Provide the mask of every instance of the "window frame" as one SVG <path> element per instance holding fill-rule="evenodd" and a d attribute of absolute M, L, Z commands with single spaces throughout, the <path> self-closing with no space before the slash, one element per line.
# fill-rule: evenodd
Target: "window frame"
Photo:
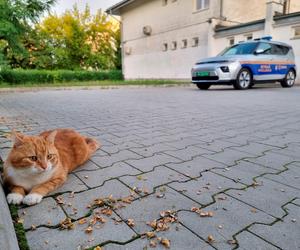
<path fill-rule="evenodd" d="M 292 26 L 293 32 L 293 37 L 291 38 L 296 39 L 300 39 L 300 26 L 294 26 L 293 28 Z M 299 34 L 296 33 L 299 32 Z"/>
<path fill-rule="evenodd" d="M 209 9 L 210 7 L 210 0 L 199 0 L 194 0 L 194 11 L 195 13 L 198 12 L 204 11 Z M 198 8 L 198 1 L 201 1 L 201 7 L 203 8 Z M 205 5 L 206 1 L 207 1 L 207 7 L 205 7 Z"/>

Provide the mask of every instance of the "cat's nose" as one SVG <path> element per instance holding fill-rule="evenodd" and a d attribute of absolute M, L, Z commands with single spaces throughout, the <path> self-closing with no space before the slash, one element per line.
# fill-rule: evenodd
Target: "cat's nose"
<path fill-rule="evenodd" d="M 41 161 L 40 166 L 43 170 L 47 169 L 47 163 L 46 162 L 42 162 Z"/>

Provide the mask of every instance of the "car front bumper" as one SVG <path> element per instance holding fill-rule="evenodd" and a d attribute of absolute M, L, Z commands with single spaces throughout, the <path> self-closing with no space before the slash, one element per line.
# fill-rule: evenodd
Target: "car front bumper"
<path fill-rule="evenodd" d="M 203 64 L 195 65 L 192 70 L 192 83 L 202 83 L 221 84 L 231 84 L 236 78 L 238 73 L 241 68 L 240 64 L 236 62 L 232 63 L 222 64 Z M 227 67 L 229 68 L 229 72 L 225 72 L 220 68 L 222 67 Z M 207 75 L 200 75 L 204 73 Z"/>

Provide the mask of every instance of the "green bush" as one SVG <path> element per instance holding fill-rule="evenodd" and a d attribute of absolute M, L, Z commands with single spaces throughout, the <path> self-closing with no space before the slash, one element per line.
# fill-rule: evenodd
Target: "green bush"
<path fill-rule="evenodd" d="M 0 81 L 9 83 L 14 84 L 39 83 L 52 83 L 59 82 L 82 81 L 89 81 L 110 80 L 122 80 L 123 78 L 122 72 L 118 70 L 106 71 L 82 71 L 60 70 L 51 71 L 49 70 L 34 70 L 12 69 L 5 69 L 0 72 Z"/>

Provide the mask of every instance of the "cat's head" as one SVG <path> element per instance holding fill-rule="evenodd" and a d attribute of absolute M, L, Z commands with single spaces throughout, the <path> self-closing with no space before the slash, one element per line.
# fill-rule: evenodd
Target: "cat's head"
<path fill-rule="evenodd" d="M 12 133 L 12 137 L 14 145 L 9 155 L 9 159 L 10 163 L 14 168 L 28 170 L 33 173 L 41 173 L 46 172 L 52 170 L 53 167 L 57 165 L 59 157 L 58 153 L 54 145 L 55 135 L 56 137 L 56 131 L 51 132 L 47 137 L 37 136 L 29 136 L 13 131 Z"/>

